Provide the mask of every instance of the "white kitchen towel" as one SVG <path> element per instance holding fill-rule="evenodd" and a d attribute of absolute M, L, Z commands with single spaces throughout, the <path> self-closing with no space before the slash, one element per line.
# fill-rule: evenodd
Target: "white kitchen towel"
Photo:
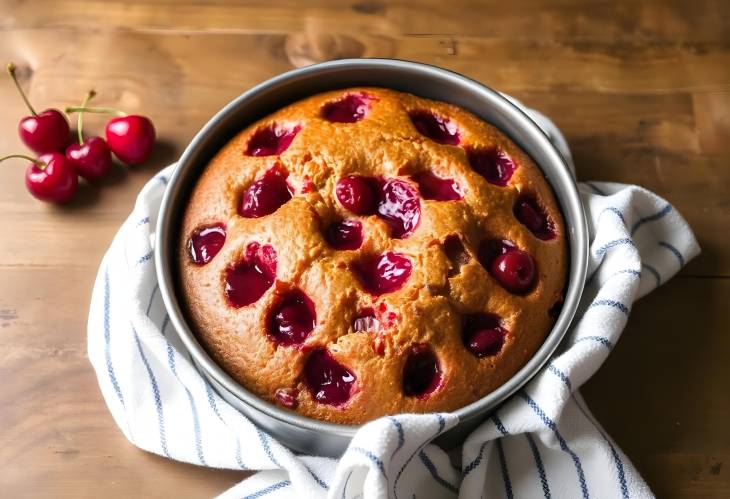
<path fill-rule="evenodd" d="M 133 445 L 165 457 L 211 467 L 260 471 L 221 495 L 227 498 L 389 498 L 398 499 L 449 497 L 471 498 L 520 497 L 653 497 L 650 490 L 625 455 L 597 423 L 577 390 L 600 367 L 618 340 L 636 300 L 668 280 L 700 251 L 688 225 L 669 203 L 641 187 L 610 183 L 580 183 L 580 190 L 589 222 L 591 237 L 589 279 L 578 314 L 557 352 L 537 375 L 468 437 L 461 451 L 461 470 L 453 467 L 445 451 L 428 442 L 458 422 L 453 414 L 396 415 L 374 421 L 362 427 L 340 460 L 297 455 L 253 425 L 211 389 L 193 365 L 170 323 L 156 283 L 152 248 L 158 208 L 173 165 L 158 174 L 141 190 L 133 212 L 122 226 L 102 262 L 92 296 L 88 327 L 88 352 L 104 398 L 118 426 Z M 529 111 L 534 120 L 544 129 L 570 163 L 570 153 L 560 132 L 545 116 Z M 636 412 L 626 411 L 626 418 L 640 417 Z"/>

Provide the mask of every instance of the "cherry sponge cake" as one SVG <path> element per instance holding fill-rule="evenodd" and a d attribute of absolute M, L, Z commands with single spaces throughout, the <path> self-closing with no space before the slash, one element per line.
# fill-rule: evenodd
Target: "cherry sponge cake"
<path fill-rule="evenodd" d="M 389 413 L 452 411 L 489 394 L 515 374 L 537 350 L 551 328 L 562 299 L 567 263 L 564 223 L 552 191 L 535 163 L 500 131 L 459 107 L 381 88 L 354 88 L 320 94 L 288 106 L 240 131 L 209 163 L 192 192 L 182 222 L 179 245 L 180 290 L 193 330 L 212 358 L 246 389 L 264 399 L 305 416 L 336 423 L 358 424 Z"/>

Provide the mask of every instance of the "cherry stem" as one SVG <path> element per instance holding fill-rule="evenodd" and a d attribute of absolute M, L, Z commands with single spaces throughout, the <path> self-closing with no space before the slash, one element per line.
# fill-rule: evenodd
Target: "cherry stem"
<path fill-rule="evenodd" d="M 79 111 L 78 115 L 77 128 L 78 138 L 80 146 L 83 146 L 83 132 L 82 134 L 83 126 L 83 112 Z M 89 102 L 97 93 L 93 90 L 89 90 L 83 101 L 82 100 L 81 108 L 86 108 Z"/>
<path fill-rule="evenodd" d="M 89 113 L 110 114 L 114 114 L 118 116 L 126 116 L 127 114 L 120 110 L 112 108 L 100 107 L 80 107 L 69 107 L 65 109 L 66 114 L 77 113 Z"/>
<path fill-rule="evenodd" d="M 48 165 L 44 162 L 26 155 L 20 154 L 12 154 L 6 156 L 0 157 L 0 163 L 6 160 L 15 158 L 28 160 L 33 163 L 37 166 L 42 170 Z"/>
<path fill-rule="evenodd" d="M 16 72 L 16 67 L 14 63 L 11 62 L 7 64 L 7 71 L 14 83 L 23 100 L 33 116 L 37 116 L 37 112 L 35 110 L 32 106 L 25 93 L 19 83 L 17 79 Z"/>

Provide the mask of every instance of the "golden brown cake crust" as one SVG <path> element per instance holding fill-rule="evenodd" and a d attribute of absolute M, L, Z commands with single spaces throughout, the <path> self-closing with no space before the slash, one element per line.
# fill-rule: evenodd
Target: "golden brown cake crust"
<path fill-rule="evenodd" d="M 563 219 L 551 189 L 533 161 L 500 131 L 459 107 L 380 88 L 359 88 L 322 93 L 288 106 L 246 128 L 232 139 L 210 162 L 194 188 L 181 225 L 179 248 L 180 291 L 193 329 L 211 357 L 247 390 L 276 404 L 275 392 L 283 387 L 296 389 L 296 413 L 335 423 L 358 424 L 389 413 L 452 411 L 485 396 L 508 380 L 538 349 L 554 322 L 548 311 L 561 297 L 566 277 L 567 257 Z M 376 215 L 356 217 L 339 203 L 334 191 L 338 180 L 352 174 L 388 178 L 396 177 L 412 183 L 412 176 L 425 170 L 457 181 L 465 192 L 462 201 L 421 200 L 421 221 L 409 238 L 392 238 L 388 225 Z M 274 246 L 278 259 L 275 284 L 254 304 L 238 308 L 230 306 L 224 291 L 225 271 L 242 256 L 251 241 Z M 482 242 L 492 239 L 508 239 L 535 258 L 537 280 L 532 290 L 521 296 L 506 291 L 480 263 L 476 253 Z M 267 315 L 281 293 L 294 287 L 303 291 L 316 306 L 316 326 L 300 348 L 275 344 L 267 334 Z M 351 398 L 339 407 L 318 402 L 305 386 L 302 370 L 308 354 L 321 346 L 356 376 Z M 414 270 L 402 289 L 373 298 L 351 271 L 353 263 L 365 255 L 382 254 L 389 250 L 409 256 Z M 242 191 L 278 162 L 288 173 L 287 181 L 294 191 L 294 197 L 268 216 L 244 219 L 237 213 Z M 405 357 L 414 344 L 427 344 L 437 356 L 443 379 L 440 387 L 424 399 L 405 395 L 402 382 Z M 496 355 L 479 358 L 468 351 L 462 339 L 463 315 L 482 312 L 500 315 L 508 332 L 502 350 Z M 518 166 L 506 187 L 491 184 L 470 167 L 465 149 L 498 147 Z M 301 128 L 288 149 L 279 156 L 254 157 L 243 154 L 254 131 L 272 124 L 298 124 Z M 556 237 L 544 242 L 514 218 L 513 208 L 519 193 L 528 193 L 538 201 L 554 224 Z M 459 128 L 460 145 L 441 145 L 420 134 L 407 113 L 423 109 L 448 118 Z M 197 229 L 215 223 L 225 223 L 227 234 L 222 250 L 204 266 L 191 262 L 188 240 Z M 331 123 L 322 117 L 323 106 L 349 94 L 365 94 L 373 98 L 366 118 L 355 123 Z M 329 247 L 322 231 L 334 220 L 358 218 L 362 223 L 365 240 L 360 248 L 349 252 Z M 397 318 L 382 334 L 353 331 L 353 321 L 360 310 L 384 304 Z M 444 239 L 451 234 L 459 235 L 470 258 L 455 275 L 448 277 L 452 264 L 443 248 Z M 372 344 L 380 338 L 384 339 L 384 355 L 378 355 Z"/>

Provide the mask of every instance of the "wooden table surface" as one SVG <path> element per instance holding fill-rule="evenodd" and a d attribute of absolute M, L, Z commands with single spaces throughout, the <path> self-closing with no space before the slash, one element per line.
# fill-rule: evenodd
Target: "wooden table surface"
<path fill-rule="evenodd" d="M 583 389 L 589 405 L 660 497 L 730 497 L 730 259 L 727 249 L 730 213 L 730 3 L 721 0 L 619 2 L 567 0 L 462 2 L 354 0 L 350 3 L 320 0 L 309 2 L 267 0 L 247 3 L 190 1 L 98 0 L 0 0 L 0 60 L 15 60 L 23 84 L 37 108 L 76 104 L 90 87 L 99 91 L 98 103 L 152 116 L 161 142 L 148 164 L 132 169 L 117 167 L 100 188 L 83 185 L 77 200 L 65 208 L 47 206 L 32 199 L 23 186 L 23 162 L 0 166 L 0 495 L 6 497 L 209 497 L 241 479 L 241 472 L 210 470 L 168 461 L 132 447 L 117 430 L 102 400 L 86 352 L 86 319 L 92 283 L 102 255 L 147 178 L 177 157 L 202 124 L 225 103 L 256 83 L 295 67 L 334 58 L 376 56 L 418 60 L 458 71 L 512 95 L 553 117 L 572 145 L 580 179 L 637 183 L 672 201 L 695 230 L 704 252 L 675 278 L 637 304 L 621 341 L 602 369 Z M 15 126 L 25 110 L 8 78 L 0 79 L 0 155 L 23 151 Z M 101 133 L 104 119 L 90 116 L 87 129 Z"/>

